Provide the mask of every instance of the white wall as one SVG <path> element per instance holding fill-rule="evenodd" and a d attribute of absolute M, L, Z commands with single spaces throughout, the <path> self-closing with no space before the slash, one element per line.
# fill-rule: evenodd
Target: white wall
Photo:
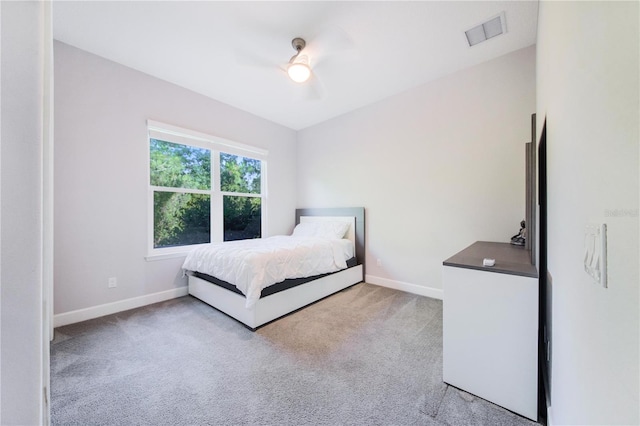
<path fill-rule="evenodd" d="M 144 258 L 147 254 L 147 157 L 146 120 L 151 119 L 269 150 L 268 165 L 268 235 L 287 233 L 293 228 L 295 216 L 295 132 L 213 100 L 56 41 L 54 48 L 55 60 L 55 259 L 54 313 L 60 314 L 172 290 L 187 285 L 180 271 L 183 258 L 149 262 Z M 108 277 L 118 277 L 118 288 L 107 289 Z"/>
<path fill-rule="evenodd" d="M 299 132 L 298 161 L 298 207 L 366 206 L 367 282 L 385 285 L 435 297 L 441 297 L 441 265 L 444 260 L 477 240 L 508 241 L 519 229 L 519 224 L 525 215 L 525 143 L 531 140 L 531 114 L 535 112 L 535 47 L 532 46 L 457 73 Z"/>
<path fill-rule="evenodd" d="M 639 75 L 639 2 L 540 2 L 537 53 L 537 112 L 540 125 L 547 117 L 548 171 L 548 265 L 552 280 L 552 358 L 551 419 L 554 424 L 639 424 L 639 269 L 638 228 L 639 186 Z M 606 223 L 608 228 L 608 276 L 609 288 L 605 289 L 593 283 L 583 269 L 584 226 L 589 223 Z"/>
<path fill-rule="evenodd" d="M 45 409 L 43 402 L 43 354 L 48 351 L 43 334 L 42 243 L 42 185 L 43 77 L 44 45 L 45 35 L 43 31 L 44 5 L 40 2 L 0 2 L 1 26 L 1 86 L 1 160 L 0 189 L 1 199 L 0 218 L 1 239 L 0 260 L 1 271 L 0 314 L 0 425 L 34 425 L 42 423 Z"/>

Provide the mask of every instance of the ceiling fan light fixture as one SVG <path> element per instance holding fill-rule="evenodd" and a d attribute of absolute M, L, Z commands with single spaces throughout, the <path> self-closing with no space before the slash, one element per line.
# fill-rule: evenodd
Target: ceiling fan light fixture
<path fill-rule="evenodd" d="M 297 37 L 292 40 L 292 46 L 297 53 L 291 57 L 287 70 L 289 76 L 295 83 L 304 83 L 311 77 L 311 69 L 309 65 L 309 59 L 307 55 L 301 53 L 304 48 L 305 48 L 306 44 L 305 40 L 299 37 Z"/>
<path fill-rule="evenodd" d="M 306 63 L 298 62 L 290 63 L 287 69 L 288 76 L 295 82 L 300 83 L 306 82 L 310 78 L 311 74 L 311 70 Z"/>

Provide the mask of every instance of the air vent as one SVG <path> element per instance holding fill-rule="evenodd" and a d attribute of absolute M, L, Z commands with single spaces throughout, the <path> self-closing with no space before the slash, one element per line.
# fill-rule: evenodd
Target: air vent
<path fill-rule="evenodd" d="M 465 32 L 470 47 L 501 34 L 506 33 L 506 24 L 504 11 L 501 14 Z"/>

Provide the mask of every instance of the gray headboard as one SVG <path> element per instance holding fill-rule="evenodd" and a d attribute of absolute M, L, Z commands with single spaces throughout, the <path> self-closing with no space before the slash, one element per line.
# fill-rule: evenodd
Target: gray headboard
<path fill-rule="evenodd" d="M 301 216 L 350 216 L 355 217 L 355 243 L 356 258 L 359 264 L 363 264 L 363 271 L 365 268 L 365 211 L 364 207 L 356 207 L 354 208 L 308 208 L 296 209 L 296 218 L 295 223 L 299 225 Z"/>

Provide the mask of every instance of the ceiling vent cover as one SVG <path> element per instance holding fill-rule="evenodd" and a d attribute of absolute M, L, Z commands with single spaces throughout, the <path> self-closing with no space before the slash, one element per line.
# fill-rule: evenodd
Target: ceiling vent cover
<path fill-rule="evenodd" d="M 501 34 L 506 33 L 506 28 L 505 13 L 503 12 L 495 17 L 475 27 L 465 31 L 466 37 L 470 47 Z"/>

